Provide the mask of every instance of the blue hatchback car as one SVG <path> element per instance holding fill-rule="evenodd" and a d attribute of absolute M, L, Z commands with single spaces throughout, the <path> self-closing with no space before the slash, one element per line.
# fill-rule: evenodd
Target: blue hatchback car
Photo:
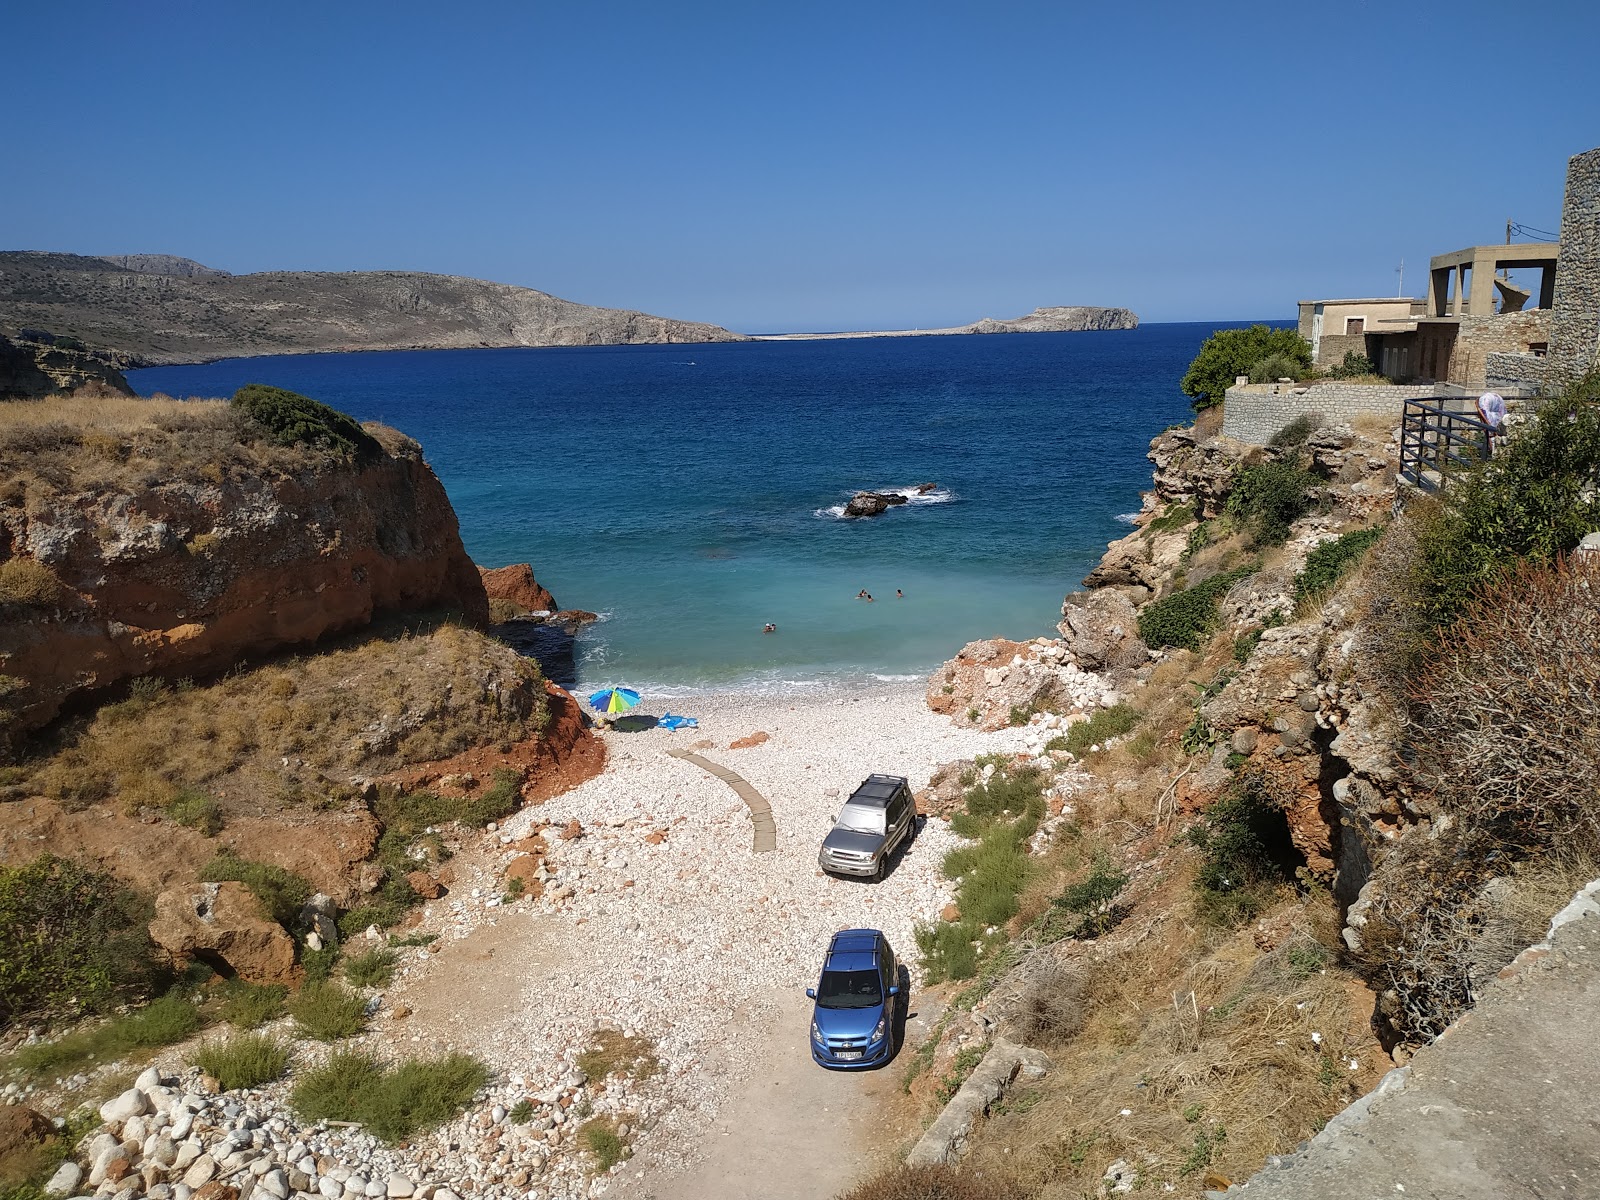
<path fill-rule="evenodd" d="M 811 1055 L 818 1064 L 831 1069 L 853 1069 L 875 1067 L 887 1062 L 894 1054 L 896 999 L 902 992 L 898 984 L 898 965 L 888 941 L 878 929 L 849 929 L 835 933 L 828 948 L 818 985 L 805 993 L 815 1001 L 810 1030 Z"/>

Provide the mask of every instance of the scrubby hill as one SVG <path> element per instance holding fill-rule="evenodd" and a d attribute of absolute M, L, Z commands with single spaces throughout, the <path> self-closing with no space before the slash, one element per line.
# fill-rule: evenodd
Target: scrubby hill
<path fill-rule="evenodd" d="M 578 304 L 531 289 L 461 277 L 411 272 L 268 272 L 234 276 L 166 255 L 136 255 L 101 258 L 55 253 L 0 251 L 0 334 L 33 328 L 76 337 L 93 349 L 123 352 L 144 365 L 299 352 L 732 341 L 740 336 L 716 326 Z"/>

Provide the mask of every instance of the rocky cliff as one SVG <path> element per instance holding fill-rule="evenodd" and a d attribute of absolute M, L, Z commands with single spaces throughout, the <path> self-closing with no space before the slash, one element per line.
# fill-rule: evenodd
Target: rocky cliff
<path fill-rule="evenodd" d="M 377 450 L 356 460 L 304 445 L 280 446 L 240 411 L 220 402 L 46 401 L 12 414 L 0 433 L 0 674 L 6 723 L 13 732 L 38 728 L 75 700 L 138 676 L 204 676 L 248 659 L 366 625 L 382 612 L 455 609 L 474 622 L 488 619 L 484 588 L 461 543 L 454 511 L 416 442 L 392 430 L 368 425 Z"/>
<path fill-rule="evenodd" d="M 34 399 L 83 387 L 98 387 L 125 395 L 134 394 L 117 366 L 109 357 L 70 346 L 59 346 L 47 341 L 31 340 L 14 341 L 0 336 L 0 400 Z"/>
<path fill-rule="evenodd" d="M 268 272 L 235 276 L 170 256 L 136 255 L 97 258 L 66 254 L 0 251 L 0 334 L 33 327 L 78 338 L 93 348 L 125 352 L 144 365 L 268 354 L 328 351 L 554 346 L 731 341 L 740 337 L 720 327 L 574 303 L 531 289 L 461 277 L 409 272 Z"/>

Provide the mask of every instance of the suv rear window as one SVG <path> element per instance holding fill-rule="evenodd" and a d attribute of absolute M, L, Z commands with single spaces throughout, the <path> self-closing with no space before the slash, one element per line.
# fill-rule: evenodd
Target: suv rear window
<path fill-rule="evenodd" d="M 853 971 L 826 971 L 822 974 L 817 995 L 817 1003 L 822 1007 L 839 1009 L 873 1007 L 882 1002 L 881 980 L 876 969 Z"/>

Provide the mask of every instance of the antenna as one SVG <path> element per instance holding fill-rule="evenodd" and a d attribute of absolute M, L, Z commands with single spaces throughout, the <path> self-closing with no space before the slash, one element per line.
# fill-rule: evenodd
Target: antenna
<path fill-rule="evenodd" d="M 1399 282 L 1397 288 L 1397 298 L 1403 297 L 1404 293 L 1403 283 L 1404 279 L 1404 260 L 1402 258 L 1397 269 L 1397 274 L 1399 278 Z"/>

